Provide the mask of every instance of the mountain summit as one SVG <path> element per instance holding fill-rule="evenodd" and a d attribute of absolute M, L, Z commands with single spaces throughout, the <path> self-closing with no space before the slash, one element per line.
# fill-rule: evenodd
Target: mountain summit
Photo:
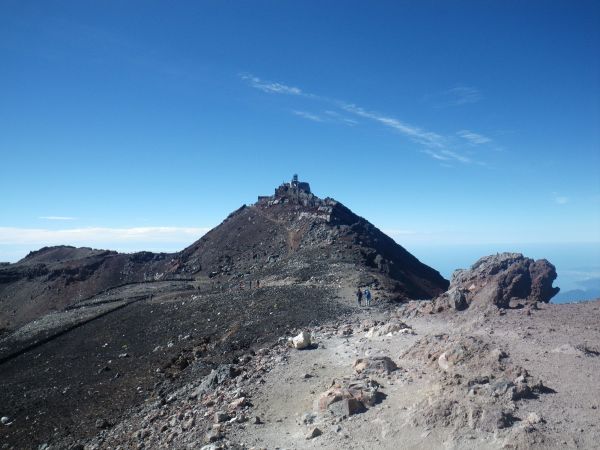
<path fill-rule="evenodd" d="M 208 276 L 217 283 L 241 282 L 248 285 L 254 280 L 265 280 L 292 283 L 347 284 L 379 286 L 386 298 L 407 299 L 424 299 L 434 297 L 447 289 L 448 283 L 438 272 L 424 264 L 369 222 L 332 198 L 321 199 L 311 192 L 309 183 L 299 181 L 295 174 L 291 181 L 276 188 L 273 196 L 260 196 L 255 204 L 242 207 L 228 216 L 222 223 L 178 255 L 176 273 L 191 276 Z"/>
<path fill-rule="evenodd" d="M 342 285 L 367 286 L 377 289 L 379 299 L 424 299 L 433 298 L 447 289 L 449 283 L 437 271 L 425 265 L 369 222 L 332 198 L 321 199 L 312 193 L 309 183 L 300 181 L 295 174 L 291 181 L 280 185 L 271 196 L 259 196 L 255 204 L 242 207 L 230 214 L 222 223 L 184 250 L 173 254 L 156 254 L 148 252 L 129 254 L 63 246 L 44 248 L 29 255 L 17 263 L 0 266 L 0 326 L 9 330 L 51 311 L 61 310 L 98 293 L 128 283 L 143 283 L 168 280 L 194 280 L 220 290 L 248 286 L 254 283 L 302 284 L 338 287 Z"/>

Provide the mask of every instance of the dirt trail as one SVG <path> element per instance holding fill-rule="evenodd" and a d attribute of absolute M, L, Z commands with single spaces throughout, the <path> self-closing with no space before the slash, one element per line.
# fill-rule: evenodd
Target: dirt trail
<path fill-rule="evenodd" d="M 253 394 L 253 402 L 256 406 L 255 412 L 266 424 L 238 430 L 237 434 L 229 437 L 233 441 L 260 448 L 275 448 L 298 449 L 306 448 L 357 449 L 440 448 L 448 438 L 449 432 L 410 426 L 410 414 L 415 405 L 425 397 L 428 376 L 416 362 L 398 358 L 401 354 L 408 350 L 422 335 L 440 333 L 448 328 L 441 320 L 413 319 L 411 324 L 416 334 L 400 334 L 396 336 L 369 338 L 361 330 L 350 336 L 341 336 L 327 332 L 315 333 L 314 338 L 318 344 L 318 349 L 290 352 L 288 359 L 279 365 L 265 377 L 265 383 Z M 399 363 L 400 374 L 390 377 L 375 377 L 382 386 L 382 392 L 387 396 L 384 401 L 362 414 L 354 415 L 341 422 L 324 414 L 318 415 L 313 424 L 303 424 L 303 415 L 316 411 L 314 402 L 318 394 L 327 390 L 333 379 L 347 377 L 353 374 L 352 365 L 356 359 L 365 356 L 388 356 Z M 364 309 L 357 319 L 356 324 L 365 319 L 387 320 L 388 314 L 372 309 Z M 322 430 L 324 435 L 311 440 L 304 439 L 308 430 L 315 426 Z M 483 442 L 479 440 L 469 448 L 481 448 Z"/>
<path fill-rule="evenodd" d="M 331 331 L 324 327 L 313 334 L 319 348 L 301 351 L 290 350 L 265 377 L 265 382 L 252 391 L 253 413 L 261 418 L 264 424 L 241 426 L 227 438 L 247 448 L 309 449 L 313 448 L 344 449 L 504 448 L 594 448 L 600 438 L 599 387 L 600 360 L 589 342 L 599 343 L 598 306 L 589 305 L 570 305 L 572 310 L 578 310 L 561 325 L 555 325 L 568 305 L 546 305 L 531 318 L 521 311 L 510 310 L 504 315 L 480 317 L 433 315 L 406 320 L 416 333 L 369 338 L 359 324 L 366 319 L 389 321 L 394 313 L 364 308 L 351 324 L 353 335 L 341 336 L 345 325 Z M 444 334 L 456 337 L 479 336 L 508 352 L 513 363 L 525 367 L 533 375 L 542 379 L 551 393 L 529 400 L 517 400 L 516 423 L 510 428 L 489 432 L 467 427 L 458 429 L 454 426 L 416 425 L 414 418 L 419 416 L 422 405 L 444 393 L 440 383 L 439 367 L 402 355 L 422 338 Z M 318 413 L 311 424 L 306 419 L 317 411 L 315 400 L 331 386 L 331 381 L 352 375 L 352 365 L 356 359 L 365 356 L 389 356 L 400 368 L 389 376 L 375 376 L 386 398 L 363 413 L 341 420 L 325 412 Z M 535 426 L 528 425 L 527 418 L 533 412 L 544 419 Z M 305 436 L 316 425 L 323 434 L 310 440 Z M 588 348 L 589 353 L 563 354 L 570 349 L 576 348 Z"/>

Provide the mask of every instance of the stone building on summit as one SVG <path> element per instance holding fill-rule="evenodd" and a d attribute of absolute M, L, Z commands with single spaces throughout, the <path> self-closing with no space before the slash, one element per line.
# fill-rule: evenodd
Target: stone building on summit
<path fill-rule="evenodd" d="M 277 204 L 281 202 L 287 202 L 300 204 L 306 206 L 313 206 L 317 204 L 319 199 L 312 194 L 309 183 L 307 182 L 299 181 L 297 174 L 294 174 L 290 182 L 285 182 L 275 189 L 275 192 L 273 196 L 258 196 L 258 202 L 261 203 Z"/>

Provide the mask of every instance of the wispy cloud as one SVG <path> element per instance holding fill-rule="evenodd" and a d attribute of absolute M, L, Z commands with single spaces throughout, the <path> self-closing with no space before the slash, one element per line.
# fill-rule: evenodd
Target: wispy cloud
<path fill-rule="evenodd" d="M 93 227 L 56 230 L 9 227 L 0 227 L 0 244 L 35 244 L 40 246 L 65 244 L 76 245 L 90 245 L 132 242 L 191 242 L 207 232 L 209 228 L 189 227 L 144 227 L 122 228 Z"/>
<path fill-rule="evenodd" d="M 429 94 L 424 96 L 423 100 L 436 108 L 457 107 L 464 105 L 478 103 L 483 97 L 481 92 L 478 88 L 471 86 L 460 85 L 443 91 Z"/>
<path fill-rule="evenodd" d="M 478 145 L 490 143 L 492 140 L 486 136 L 473 132 L 469 130 L 459 130 L 456 134 L 471 144 Z"/>
<path fill-rule="evenodd" d="M 297 87 L 277 82 L 266 81 L 251 74 L 243 73 L 239 76 L 252 87 L 271 94 L 279 94 L 303 97 L 329 105 L 329 109 L 325 110 L 321 115 L 296 109 L 290 110 L 293 114 L 299 117 L 316 122 L 339 122 L 349 125 L 355 125 L 359 123 L 355 120 L 346 116 L 350 115 L 375 122 L 396 132 L 427 148 L 423 153 L 438 161 L 445 162 L 457 162 L 463 164 L 469 164 L 473 163 L 486 165 L 456 150 L 456 137 L 452 135 L 446 136 L 406 122 L 395 117 L 367 109 L 352 103 L 306 92 Z M 472 103 L 479 100 L 481 96 L 476 88 L 464 86 L 459 86 L 444 92 L 447 103 L 459 104 Z M 460 130 L 456 134 L 465 140 L 471 145 L 479 145 L 491 142 L 491 139 L 468 130 Z M 335 110 L 339 109 L 342 113 Z"/>
<path fill-rule="evenodd" d="M 445 149 L 435 150 L 426 149 L 422 152 L 439 161 L 453 161 L 460 162 L 466 164 L 472 163 L 474 161 L 468 157 L 451 150 Z"/>
<path fill-rule="evenodd" d="M 457 106 L 466 104 L 475 103 L 481 100 L 482 96 L 480 91 L 477 88 L 469 86 L 458 86 L 447 91 L 447 95 L 451 98 L 450 99 L 449 103 Z"/>
<path fill-rule="evenodd" d="M 351 126 L 357 125 L 359 123 L 357 120 L 351 119 L 341 114 L 336 111 L 330 110 L 325 110 L 324 113 L 330 117 L 335 121 L 337 121 L 345 124 Z"/>
<path fill-rule="evenodd" d="M 77 218 L 76 217 L 66 216 L 40 216 L 39 219 L 55 221 L 68 221 L 77 220 Z"/>
<path fill-rule="evenodd" d="M 346 111 L 361 117 L 370 119 L 380 123 L 426 146 L 440 148 L 444 146 L 444 138 L 440 135 L 436 133 L 424 130 L 418 127 L 403 122 L 398 119 L 380 114 L 376 112 L 368 111 L 360 107 L 353 104 L 342 104 L 342 108 Z"/>
<path fill-rule="evenodd" d="M 311 121 L 318 122 L 322 122 L 325 120 L 319 116 L 318 115 L 303 111 L 296 110 L 292 110 L 292 113 L 298 116 Z"/>
<path fill-rule="evenodd" d="M 240 78 L 248 82 L 252 87 L 260 90 L 267 93 L 284 94 L 300 96 L 307 95 L 311 95 L 305 93 L 299 88 L 293 86 L 289 86 L 281 83 L 275 82 L 266 81 L 259 78 L 253 75 L 245 73 L 240 74 Z"/>

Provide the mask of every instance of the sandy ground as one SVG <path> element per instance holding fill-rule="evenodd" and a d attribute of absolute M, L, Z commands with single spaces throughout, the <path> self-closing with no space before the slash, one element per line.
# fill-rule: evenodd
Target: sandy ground
<path fill-rule="evenodd" d="M 524 310 L 509 310 L 505 315 L 471 316 L 467 314 L 450 316 L 432 315 L 406 320 L 416 334 L 399 334 L 395 336 L 370 338 L 356 325 L 365 318 L 389 320 L 390 312 L 362 309 L 354 323 L 354 334 L 346 337 L 329 331 L 314 332 L 319 348 L 303 351 L 291 350 L 287 359 L 282 361 L 265 378 L 265 383 L 252 394 L 254 412 L 266 423 L 241 427 L 228 439 L 249 447 L 292 449 L 315 448 L 337 449 L 490 448 L 596 448 L 600 439 L 600 357 L 596 354 L 600 340 L 600 301 L 576 305 L 545 305 L 528 316 Z M 543 420 L 532 433 L 520 422 L 507 429 L 491 433 L 466 428 L 415 426 L 413 420 L 422 401 L 436 393 L 439 368 L 401 356 L 423 336 L 441 334 L 483 336 L 508 353 L 512 361 L 521 365 L 555 392 L 519 402 L 517 415 L 522 421 L 530 413 L 537 413 Z M 315 411 L 315 399 L 330 386 L 332 379 L 352 375 L 352 364 L 360 356 L 388 355 L 401 368 L 390 377 L 377 378 L 387 396 L 383 402 L 362 413 L 341 421 L 324 413 L 319 414 L 313 424 L 303 424 L 303 415 Z M 316 425 L 324 434 L 312 439 L 305 439 L 307 432 Z"/>

